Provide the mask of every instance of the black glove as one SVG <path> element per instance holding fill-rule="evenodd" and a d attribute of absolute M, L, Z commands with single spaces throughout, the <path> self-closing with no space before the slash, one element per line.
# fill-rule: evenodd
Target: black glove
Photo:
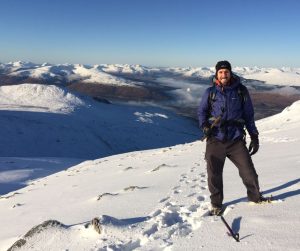
<path fill-rule="evenodd" d="M 204 128 L 203 126 L 203 134 L 207 137 L 211 136 L 212 131 L 210 127 L 205 126 Z"/>
<path fill-rule="evenodd" d="M 259 150 L 259 143 L 258 134 L 253 134 L 249 136 L 251 137 L 251 140 L 250 144 L 249 146 L 249 150 L 248 148 L 251 157 L 253 155 Z"/>

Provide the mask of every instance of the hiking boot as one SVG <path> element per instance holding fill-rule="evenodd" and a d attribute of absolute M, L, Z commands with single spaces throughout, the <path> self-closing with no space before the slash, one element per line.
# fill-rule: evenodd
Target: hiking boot
<path fill-rule="evenodd" d="M 256 201 L 249 201 L 256 204 L 261 204 L 272 203 L 272 196 L 268 197 L 264 197 L 261 192 L 260 195 L 260 196 L 258 200 Z"/>
<path fill-rule="evenodd" d="M 218 216 L 222 215 L 223 211 L 222 207 L 218 207 L 212 206 L 210 211 L 209 212 L 210 216 Z"/>

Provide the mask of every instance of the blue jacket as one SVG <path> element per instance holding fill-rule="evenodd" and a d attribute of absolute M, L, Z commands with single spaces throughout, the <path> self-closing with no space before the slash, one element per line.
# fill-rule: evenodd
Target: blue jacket
<path fill-rule="evenodd" d="M 250 135 L 258 135 L 258 131 L 255 124 L 254 117 L 254 111 L 252 102 L 248 91 L 246 87 L 242 86 L 244 90 L 244 102 L 243 98 L 239 92 L 240 85 L 242 85 L 239 77 L 233 74 L 231 80 L 231 84 L 227 86 L 222 87 L 216 84 L 214 78 L 213 80 L 215 95 L 214 101 L 209 102 L 209 97 L 213 87 L 208 88 L 203 95 L 200 103 L 198 111 L 199 125 L 202 129 L 206 126 L 210 127 L 214 120 L 220 116 L 221 116 L 221 120 L 212 130 L 212 136 L 222 141 L 228 140 L 232 141 L 238 139 L 243 138 L 244 134 L 244 125 Z"/>

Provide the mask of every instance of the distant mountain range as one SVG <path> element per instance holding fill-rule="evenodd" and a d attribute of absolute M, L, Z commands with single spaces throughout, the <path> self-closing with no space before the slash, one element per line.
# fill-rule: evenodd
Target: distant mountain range
<path fill-rule="evenodd" d="M 70 89 L 90 96 L 99 101 L 107 102 L 116 101 L 152 102 L 152 104 L 175 110 L 179 113 L 191 117 L 196 118 L 196 109 L 203 92 L 211 83 L 211 79 L 215 71 L 214 67 L 184 68 L 150 67 L 138 65 L 103 64 L 99 65 L 63 64 L 54 65 L 49 63 L 39 64 L 20 61 L 0 64 L 0 85 L 15 85 L 25 83 L 29 83 L 64 86 Z M 300 68 L 279 68 L 239 67 L 234 67 L 233 71 L 240 76 L 243 82 L 248 86 L 253 97 L 257 111 L 257 119 L 274 114 L 282 110 L 300 97 Z"/>
<path fill-rule="evenodd" d="M 215 71 L 214 67 L 182 68 L 152 67 L 148 67 L 139 65 L 115 64 L 88 65 L 76 64 L 61 64 L 55 65 L 47 63 L 39 64 L 19 61 L 8 63 L 0 63 L 0 74 L 2 78 L 7 77 L 7 81 L 1 80 L 4 84 L 8 84 L 10 79 L 21 81 L 31 79 L 58 84 L 70 84 L 75 82 L 90 83 L 125 86 L 140 86 L 142 81 L 153 80 L 162 77 L 168 77 L 179 78 L 187 80 L 198 80 L 207 79 L 214 75 Z M 300 68 L 293 68 L 289 67 L 275 68 L 243 67 L 234 67 L 233 72 L 246 79 L 262 81 L 271 84 L 296 86 L 300 86 Z M 129 78 L 131 75 L 132 79 Z"/>

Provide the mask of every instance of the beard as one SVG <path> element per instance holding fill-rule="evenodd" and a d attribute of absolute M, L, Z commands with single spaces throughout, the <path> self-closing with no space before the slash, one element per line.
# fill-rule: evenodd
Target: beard
<path fill-rule="evenodd" d="M 230 82 L 230 78 L 222 78 L 220 79 L 219 80 L 222 85 L 228 85 Z"/>

